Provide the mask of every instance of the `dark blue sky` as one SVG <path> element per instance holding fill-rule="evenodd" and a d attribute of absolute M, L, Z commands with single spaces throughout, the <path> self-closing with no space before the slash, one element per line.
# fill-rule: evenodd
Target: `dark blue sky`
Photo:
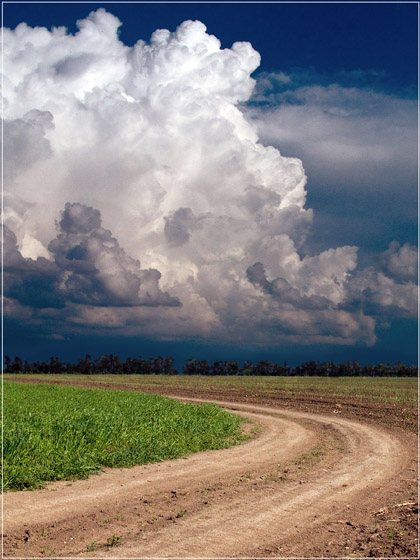
<path fill-rule="evenodd" d="M 173 2 L 155 4 L 117 3 L 22 3 L 4 2 L 3 7 L 4 26 L 13 28 L 23 20 L 32 26 L 66 26 L 71 33 L 76 31 L 75 20 L 85 18 L 91 11 L 103 6 L 117 16 L 123 23 L 120 37 L 125 44 L 132 45 L 140 38 L 147 39 L 157 27 L 171 30 L 187 19 L 197 19 L 205 23 L 209 33 L 216 35 L 222 41 L 222 46 L 228 48 L 236 41 L 249 41 L 263 58 L 258 72 L 280 70 L 287 72 L 297 67 L 314 67 L 318 72 L 330 74 L 338 70 L 373 69 L 385 71 L 387 85 L 401 89 L 417 84 L 417 3 L 301 3 L 228 3 L 224 4 L 200 3 L 179 3 Z"/>
<path fill-rule="evenodd" d="M 418 64 L 418 3 L 309 3 L 189 4 L 79 3 L 7 3 L 3 4 L 3 25 L 12 29 L 23 20 L 30 26 L 66 26 L 71 34 L 77 31 L 75 22 L 102 6 L 121 20 L 120 40 L 131 46 L 139 39 L 148 40 L 155 29 L 166 28 L 172 31 L 185 20 L 201 20 L 207 27 L 207 32 L 219 38 L 224 48 L 230 48 L 235 41 L 248 41 L 261 56 L 261 65 L 252 76 L 258 80 L 258 92 L 243 110 L 257 123 L 263 143 L 274 145 L 285 156 L 301 158 L 308 178 L 307 207 L 314 210 L 312 233 L 300 249 L 302 255 L 314 255 L 331 247 L 354 245 L 359 246 L 359 267 L 376 266 L 391 241 L 417 245 L 417 214 L 416 117 L 413 103 L 417 98 Z M 114 352 L 123 356 L 170 354 L 180 363 L 190 356 L 211 360 L 224 359 L 270 359 L 295 364 L 305 360 L 358 360 L 362 363 L 399 360 L 409 363 L 417 362 L 417 321 L 395 313 L 377 320 L 376 345 L 280 344 L 254 347 L 245 343 L 207 344 L 187 336 L 182 342 L 161 342 L 154 337 L 122 336 L 105 331 L 86 331 L 80 334 L 70 333 L 55 338 L 24 324 L 22 318 L 5 318 L 5 353 L 31 359 L 44 359 L 54 354 L 64 359 L 75 359 L 86 353 Z M 339 150 L 328 159 L 328 150 L 318 149 L 325 139 L 318 130 L 319 125 L 337 134 L 337 146 L 351 146 L 352 156 L 344 158 Z M 379 153 L 377 159 L 363 158 L 363 141 L 371 132 L 373 137 L 367 140 L 367 153 Z M 343 113 L 347 116 L 344 131 L 334 118 Z M 286 122 L 290 128 L 287 134 L 276 133 Z M 396 134 L 394 152 L 388 130 Z M 287 82 L 278 82 L 278 74 L 287 75 Z M 388 163 L 382 153 L 390 154 Z"/>

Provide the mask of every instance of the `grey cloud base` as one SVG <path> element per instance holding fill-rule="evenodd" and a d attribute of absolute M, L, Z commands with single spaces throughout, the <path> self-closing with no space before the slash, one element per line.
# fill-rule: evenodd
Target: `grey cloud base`
<path fill-rule="evenodd" d="M 4 225 L 4 290 L 5 296 L 16 300 L 21 304 L 37 308 L 59 308 L 71 303 L 93 306 L 111 307 L 130 306 L 180 306 L 179 300 L 160 290 L 159 286 L 160 272 L 155 269 L 141 270 L 139 261 L 133 259 L 126 254 L 109 230 L 102 228 L 100 211 L 78 203 L 67 203 L 58 223 L 58 235 L 48 245 L 53 261 L 40 257 L 36 259 L 24 259 L 18 248 L 15 234 Z"/>
<path fill-rule="evenodd" d="M 327 284 L 322 276 L 317 278 L 329 289 L 330 295 L 308 294 L 309 279 L 328 269 L 328 254 L 301 261 L 301 288 L 294 287 L 284 276 L 269 280 L 264 265 L 259 261 L 243 270 L 243 277 L 226 284 L 234 269 L 227 264 L 223 298 L 217 298 L 221 288 L 208 282 L 212 274 L 212 264 L 203 264 L 195 282 L 190 282 L 214 312 L 207 322 L 198 315 L 195 323 L 190 310 L 179 298 L 161 290 L 159 286 L 161 275 L 157 269 L 141 269 L 140 262 L 129 257 L 109 230 L 103 228 L 100 211 L 78 203 L 67 203 L 57 224 L 58 233 L 48 246 L 52 260 L 24 258 L 19 251 L 15 234 L 4 225 L 4 277 L 5 317 L 24 320 L 27 328 L 40 326 L 56 336 L 70 332 L 81 332 L 87 328 L 105 329 L 132 335 L 136 333 L 147 334 L 154 331 L 154 336 L 170 340 L 199 333 L 202 339 L 220 341 L 224 338 L 243 343 L 253 337 L 254 344 L 271 344 L 281 341 L 350 344 L 356 340 L 369 345 L 375 342 L 374 328 L 377 320 L 382 324 L 391 317 L 415 317 L 417 286 L 407 278 L 418 257 L 415 249 L 407 244 L 401 247 L 394 242 L 381 256 L 382 270 L 370 268 L 350 274 L 339 284 L 333 279 Z M 334 302 L 333 284 L 345 293 L 345 297 Z M 191 220 L 192 212 L 179 212 L 178 216 Z M 175 285 L 174 290 L 181 294 L 187 293 L 184 286 Z M 173 239 L 169 236 L 168 245 L 174 249 Z M 167 220 L 163 224 L 166 234 Z"/>

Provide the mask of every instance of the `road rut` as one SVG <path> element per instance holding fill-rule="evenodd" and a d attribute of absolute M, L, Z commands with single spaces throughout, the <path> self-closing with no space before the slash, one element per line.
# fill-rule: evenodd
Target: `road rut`
<path fill-rule="evenodd" d="M 300 556 L 308 555 L 317 543 L 323 548 L 322 556 L 329 556 L 327 537 L 335 524 L 346 524 L 346 512 L 362 512 L 381 506 L 377 498 L 412 466 L 415 436 L 408 441 L 397 433 L 378 426 L 331 415 L 323 415 L 224 401 L 212 401 L 247 418 L 260 427 L 260 433 L 253 439 L 230 449 L 204 452 L 176 460 L 125 469 L 110 469 L 82 481 L 53 483 L 43 490 L 28 492 L 11 492 L 4 495 L 4 531 L 6 535 L 5 557 L 37 557 L 47 555 L 71 557 L 179 558 L 244 558 Z M 204 403 L 205 399 L 181 399 Z"/>

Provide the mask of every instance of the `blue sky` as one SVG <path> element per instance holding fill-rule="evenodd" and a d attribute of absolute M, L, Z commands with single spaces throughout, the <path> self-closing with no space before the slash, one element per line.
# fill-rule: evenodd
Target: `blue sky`
<path fill-rule="evenodd" d="M 8 4 L 3 4 L 5 35 L 5 219 L 7 244 L 5 256 L 5 353 L 38 360 L 53 355 L 72 360 L 87 353 L 113 352 L 124 356 L 170 354 L 180 362 L 191 356 L 208 359 L 268 359 L 298 363 L 305 360 L 417 362 L 417 3 L 239 4 Z M 67 27 L 52 34 L 36 27 Z M 79 33 L 76 20 L 84 20 Z"/>

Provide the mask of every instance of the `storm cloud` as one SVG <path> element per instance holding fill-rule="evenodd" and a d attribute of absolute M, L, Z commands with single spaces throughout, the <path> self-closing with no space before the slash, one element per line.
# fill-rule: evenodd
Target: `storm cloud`
<path fill-rule="evenodd" d="M 5 260 L 7 313 L 52 321 L 55 329 L 112 329 L 131 335 L 141 334 L 169 341 L 193 336 L 201 340 L 276 344 L 280 341 L 374 344 L 376 321 L 381 308 L 404 309 L 412 294 L 413 247 L 392 245 L 381 262 L 382 271 L 357 269 L 357 246 L 335 247 L 309 257 L 301 249 L 311 232 L 313 212 L 306 207 L 306 177 L 302 162 L 260 142 L 257 124 L 243 111 L 254 90 L 256 81 L 251 76 L 261 61 L 258 53 L 245 41 L 224 49 L 200 21 L 185 21 L 173 32 L 159 28 L 148 41 L 140 39 L 132 48 L 125 45 L 118 38 L 119 19 L 101 8 L 78 23 L 79 31 L 73 35 L 63 29 L 30 28 L 22 22 L 14 31 L 4 29 L 5 146 L 9 172 L 5 176 Z M 390 278 L 387 288 L 393 304 L 384 304 L 384 278 Z M 65 309 L 61 324 L 57 309 Z M 392 280 L 399 273 L 403 281 Z"/>
<path fill-rule="evenodd" d="M 4 225 L 4 259 L 5 297 L 14 298 L 21 304 L 39 308 L 62 307 L 70 303 L 75 303 L 98 306 L 138 306 L 179 305 L 179 301 L 159 289 L 160 272 L 155 269 L 141 270 L 139 261 L 133 259 L 127 255 L 109 230 L 102 228 L 100 211 L 77 203 L 67 203 L 57 224 L 58 234 L 48 245 L 53 261 L 40 257 L 36 259 L 24 258 L 19 251 L 14 233 Z"/>

